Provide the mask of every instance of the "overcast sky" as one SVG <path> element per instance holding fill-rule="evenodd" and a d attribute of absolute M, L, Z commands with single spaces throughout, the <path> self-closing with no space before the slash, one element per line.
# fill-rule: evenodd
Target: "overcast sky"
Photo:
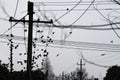
<path fill-rule="evenodd" d="M 80 0 L 82 1 L 76 0 L 48 0 L 30 0 L 37 3 L 34 4 L 39 6 L 41 13 L 39 11 L 37 6 L 34 7 L 35 12 L 34 17 L 36 20 L 38 15 L 40 19 L 41 20 L 46 21 L 45 17 L 43 17 L 43 15 L 45 16 L 45 13 L 48 20 L 53 19 L 54 22 L 56 17 L 60 23 L 55 22 L 55 24 L 60 25 L 70 25 L 76 20 L 79 18 L 78 22 L 77 20 L 73 25 L 86 25 L 90 27 L 91 28 L 90 24 L 91 25 L 96 25 L 109 24 L 108 22 L 112 21 L 115 22 L 119 22 L 119 15 L 120 17 L 119 6 L 115 2 L 111 2 L 111 0 L 97 0 L 93 3 L 95 4 L 94 6 L 91 2 L 95 0 Z M 59 48 L 55 47 L 49 47 L 45 48 L 51 53 L 49 55 L 55 74 L 60 74 L 64 71 L 66 73 L 73 71 L 75 68 L 79 67 L 77 64 L 81 58 L 81 53 L 83 54 L 84 58 L 88 60 L 97 64 L 105 66 L 120 65 L 119 60 L 120 62 L 120 56 L 119 52 L 114 52 L 108 51 L 107 52 L 105 48 L 104 51 L 91 50 L 87 47 L 91 47 L 89 45 L 84 47 L 81 48 L 83 49 L 73 49 L 75 48 L 68 49 L 63 47 L 65 46 L 61 45 L 60 44 Z M 35 26 L 34 28 L 34 36 L 36 36 L 45 35 L 45 36 L 49 35 L 52 39 L 69 41 L 88 42 L 93 43 L 110 44 L 119 45 L 120 43 L 120 38 L 115 34 L 113 30 L 94 30 L 67 28 L 69 29 L 50 28 L 43 28 L 45 27 L 39 28 L 45 32 L 42 34 L 36 34 L 35 32 L 37 28 Z M 18 0 L 0 0 L 0 7 L 1 5 L 0 12 L 0 18 L 3 18 L 9 20 L 10 16 L 14 17 L 14 14 L 16 19 L 20 19 L 27 14 L 27 1 L 25 0 L 19 0 L 19 1 L 16 13 L 15 15 L 15 12 L 17 1 Z M 95 75 L 93 76 L 97 77 L 104 77 L 107 69 L 102 67 L 87 63 L 87 62 L 83 61 L 86 65 L 84 66 L 89 74 L 89 76 Z M 17 50 L 16 48 L 13 53 L 14 53 L 14 60 L 13 60 L 15 65 L 14 68 L 16 70 L 20 70 L 23 66 L 22 67 L 15 62 L 21 60 L 26 59 L 25 55 L 19 56 L 19 53 L 24 53 L 26 52 L 25 45 L 20 44 L 21 42 L 24 43 L 24 41 L 19 41 L 14 40 L 14 42 L 18 43 L 19 46 Z M 0 58 L 3 62 L 7 63 L 8 62 L 9 50 L 9 46 L 5 43 L 1 42 L 0 45 L 0 52 L 1 50 Z M 22 23 L 18 24 L 13 28 L 12 29 L 12 33 L 17 36 L 24 36 L 24 29 Z M 0 20 L 0 34 L 4 33 L 10 26 L 10 25 L 9 21 L 5 21 L 1 19 Z M 0 38 L 0 41 L 9 41 L 6 39 Z M 111 26 L 105 26 L 102 28 L 111 28 Z M 40 64 L 41 60 L 40 58 L 36 63 Z M 36 51 L 36 54 L 43 53 L 40 51 Z M 5 12 L 2 8 L 2 7 L 6 9 L 7 15 Z M 37 46 L 37 50 L 41 48 L 41 46 Z M 9 31 L 8 31 L 4 34 L 8 34 L 11 32 Z M 118 30 L 116 30 L 118 35 L 120 34 Z M 55 34 L 50 34 L 51 32 L 55 32 Z M 98 12 L 101 11 L 102 15 Z M 62 3 L 56 3 L 58 2 L 64 2 Z M 94 9 L 98 9 L 100 11 L 98 11 Z M 116 25 L 112 27 L 116 28 Z M 48 1 L 49 3 L 44 3 Z M 110 21 L 106 19 L 108 19 L 109 17 Z M 105 16 L 103 18 L 102 14 L 103 15 Z M 72 34 L 68 33 L 72 32 Z M 25 33 L 26 35 L 27 37 L 27 33 Z M 54 2 L 52 3 L 51 4 L 50 2 Z M 60 16 L 65 15 L 62 17 Z M 87 5 L 82 5 L 85 4 Z"/>

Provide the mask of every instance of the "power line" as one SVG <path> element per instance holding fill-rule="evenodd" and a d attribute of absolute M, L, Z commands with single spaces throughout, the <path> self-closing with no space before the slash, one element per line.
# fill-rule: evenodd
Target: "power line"
<path fill-rule="evenodd" d="M 120 9 L 120 8 L 101 8 L 98 10 L 102 10 L 103 12 L 103 10 L 107 11 L 118 10 Z M 43 10 L 43 9 L 40 11 L 51 11 L 49 12 L 58 11 L 68 11 L 65 9 L 53 9 L 51 10 L 47 9 Z M 83 11 L 87 9 L 85 9 L 74 9 L 71 11 Z M 95 9 L 90 9 L 87 11 L 95 11 Z M 36 12 L 40 10 L 35 10 Z"/>
<path fill-rule="evenodd" d="M 109 60 L 109 62 L 113 60 L 118 60 L 116 58 L 117 56 L 117 58 L 120 57 L 119 53 L 116 53 L 112 54 L 114 53 L 110 53 L 108 54 L 104 54 L 102 57 L 102 54 L 95 56 L 92 55 L 91 57 L 86 57 L 86 59 L 88 59 L 92 61 L 94 61 L 98 63 L 99 61 L 99 63 L 104 62 L 108 62 Z M 96 53 L 95 52 L 95 54 L 96 54 Z M 99 54 L 99 53 L 98 52 L 98 54 Z"/>
<path fill-rule="evenodd" d="M 75 3 L 67 4 L 69 3 L 65 4 L 67 3 L 62 4 L 64 3 L 60 4 L 61 3 L 55 4 L 49 4 L 41 3 L 39 4 L 34 5 L 37 6 L 43 6 L 45 7 L 52 6 L 58 7 L 62 6 L 60 7 L 67 6 L 71 6 L 75 5 Z M 117 5 L 113 3 L 104 3 L 98 4 L 100 3 L 95 3 L 95 5 Z M 80 3 L 82 4 L 78 4 L 81 5 L 91 5 L 88 3 Z M 93 4 L 92 3 L 92 5 L 93 5 Z"/>
<path fill-rule="evenodd" d="M 0 16 L 0 20 L 8 21 L 9 20 L 5 18 L 1 18 Z"/>
<path fill-rule="evenodd" d="M 72 25 L 74 24 L 85 14 L 94 2 L 96 0 L 93 0 L 91 3 L 81 15 L 73 22 L 71 22 L 73 23 L 69 25 Z"/>
<path fill-rule="evenodd" d="M 74 48 L 72 49 L 76 48 L 79 48 L 85 50 L 90 50 L 101 51 L 116 52 L 120 52 L 120 45 L 111 44 L 97 43 L 83 42 L 69 41 L 54 40 L 53 39 L 53 43 L 49 43 L 51 47 L 53 45 L 60 47 L 58 46 L 63 45 L 62 48 L 65 48 L 63 47 L 68 48 L 72 48 L 70 49 Z M 20 36 L 14 36 L 13 38 L 14 40 L 23 41 L 24 39 L 24 37 Z M 11 37 L 7 35 L 3 35 L 1 36 L 0 37 L 0 38 L 4 39 L 8 39 Z M 36 44 L 37 43 L 43 43 L 41 41 L 42 39 L 41 38 L 37 38 Z M 45 42 L 47 39 L 44 39 Z M 27 38 L 26 39 L 27 41 Z"/>
<path fill-rule="evenodd" d="M 77 2 L 78 4 L 78 1 L 70 1 L 68 2 L 34 2 L 35 4 L 35 6 L 69 6 L 76 5 Z M 113 3 L 115 2 L 112 1 L 95 1 L 94 5 L 95 4 L 96 5 L 117 5 Z M 91 1 L 82 1 L 82 3 L 80 4 L 77 5 L 91 5 L 88 3 L 91 3 Z M 93 4 L 92 4 L 92 5 L 93 5 Z"/>
<path fill-rule="evenodd" d="M 108 30 L 113 30 L 113 28 L 110 27 L 109 29 L 109 26 L 114 25 L 120 24 L 120 22 L 112 22 L 107 24 L 91 25 L 54 25 L 56 24 L 51 25 L 47 24 L 48 25 L 43 24 L 39 24 L 39 27 L 45 27 L 43 28 L 47 27 L 51 27 L 62 28 L 60 29 L 65 28 L 63 29 L 67 28 L 71 28 L 71 27 L 75 29 L 79 29 L 92 30 L 103 30 L 101 31 Z M 119 30 L 120 28 L 118 27 L 119 28 L 114 28 L 114 31 L 115 30 Z M 33 25 L 36 26 L 36 24 Z M 27 23 L 26 25 L 28 25 Z M 5 31 L 5 33 L 6 33 L 6 32 Z"/>
<path fill-rule="evenodd" d="M 81 52 L 81 56 L 84 61 L 90 64 L 101 67 L 108 68 L 112 66 L 101 65 L 96 63 L 95 63 L 91 61 L 88 61 L 88 60 L 84 58 L 83 54 Z"/>
<path fill-rule="evenodd" d="M 66 15 L 79 5 L 79 4 L 83 1 L 81 0 L 79 2 L 68 11 L 62 15 L 57 19 L 53 22 L 56 22 L 60 19 Z"/>
<path fill-rule="evenodd" d="M 62 48 L 60 44 L 56 45 L 56 44 L 51 45 L 53 44 L 50 45 L 46 47 L 57 48 L 71 49 L 77 49 L 91 51 L 99 51 L 112 52 L 120 52 L 120 49 L 116 50 L 113 50 L 113 48 L 111 49 L 105 49 L 107 48 L 103 49 L 99 49 L 98 47 L 94 48 L 90 48 L 82 46 L 81 47 L 67 46 L 63 45 Z M 36 44 L 36 46 L 44 46 L 45 47 L 47 45 L 43 44 Z M 19 44 L 17 43 L 24 45 L 26 44 L 19 42 L 14 43 L 16 42 L 13 43 L 17 44 Z M 9 43 L 6 41 L 0 41 L 0 42 L 5 43 Z M 91 42 L 91 44 L 92 44 L 92 43 Z M 102 46 L 101 45 L 101 47 L 102 47 Z"/>
<path fill-rule="evenodd" d="M 69 28 L 73 27 L 72 28 L 80 29 L 84 29 L 93 30 L 91 29 L 96 30 L 98 29 L 99 31 L 100 29 L 103 30 L 112 30 L 112 28 L 104 28 L 105 26 L 109 26 L 113 25 L 120 24 L 120 22 L 113 22 L 111 23 L 106 24 L 94 25 L 53 25 L 53 27 L 62 28 Z M 120 29 L 118 28 L 113 28 L 116 29 Z M 99 27 L 104 27 L 102 28 Z M 96 28 L 95 29 L 95 27 L 96 27 Z"/>
<path fill-rule="evenodd" d="M 117 58 L 120 58 L 120 55 L 116 54 L 117 55 L 113 55 L 107 56 L 104 58 L 93 60 L 96 62 L 108 62 L 109 61 L 110 62 L 114 60 L 117 60 Z"/>
<path fill-rule="evenodd" d="M 108 23 L 104 24 L 94 25 L 54 25 L 56 24 L 51 25 L 47 24 L 48 25 L 41 24 L 38 26 L 43 27 L 51 27 L 62 28 L 60 29 L 65 28 L 63 29 L 67 28 L 71 28 L 72 27 L 74 29 L 80 29 L 93 30 L 110 30 L 114 29 L 108 26 L 119 24 L 120 24 L 120 22 L 112 22 L 110 23 L 106 24 Z M 116 27 L 118 28 L 113 28 L 116 30 L 119 30 L 120 28 Z M 36 26 L 35 23 L 34 26 Z"/>
<path fill-rule="evenodd" d="M 15 25 L 19 23 L 19 21 L 17 22 L 5 31 L 1 34 L 0 35 L 0 36 L 3 35 L 13 28 L 15 27 Z M 24 19 L 27 15 L 25 15 L 25 16 L 20 19 L 20 20 Z M 10 20 L 12 18 L 11 16 Z"/>
<path fill-rule="evenodd" d="M 106 22 L 113 23 L 111 20 L 106 18 L 98 9 L 94 7 L 99 14 L 104 18 L 108 21 Z M 113 25 L 110 25 L 113 31 L 120 40 L 120 37 L 116 30 L 114 29 Z M 118 28 L 119 28 L 116 24 L 115 26 Z"/>
<path fill-rule="evenodd" d="M 61 1 L 57 1 L 59 2 L 34 2 L 35 4 L 38 3 L 78 3 L 78 1 L 63 1 L 65 2 Z M 114 2 L 112 1 L 108 1 L 100 0 L 102 1 L 98 0 L 100 1 L 94 1 L 99 3 L 102 2 Z M 91 3 L 91 1 L 81 1 L 84 3 Z"/>
<path fill-rule="evenodd" d="M 116 1 L 118 0 L 113 0 L 116 4 L 120 5 L 120 2 Z"/>
<path fill-rule="evenodd" d="M 15 18 L 16 14 L 18 8 L 19 0 L 17 0 L 17 1 L 15 10 L 14 15 Z"/>

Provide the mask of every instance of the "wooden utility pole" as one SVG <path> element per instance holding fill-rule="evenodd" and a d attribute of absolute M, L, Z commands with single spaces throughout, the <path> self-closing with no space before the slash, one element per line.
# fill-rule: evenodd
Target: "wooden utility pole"
<path fill-rule="evenodd" d="M 34 6 L 33 2 L 28 1 L 28 12 L 29 20 L 25 20 L 21 19 L 22 20 L 17 20 L 11 17 L 9 21 L 12 22 L 25 22 L 23 23 L 28 22 L 29 23 L 28 32 L 28 45 L 27 58 L 27 80 L 31 80 L 31 76 L 32 64 L 32 47 L 33 33 L 33 23 L 53 23 L 51 19 L 50 21 L 45 21 L 33 20 L 33 16 L 34 12 L 33 6 Z"/>
<path fill-rule="evenodd" d="M 62 73 L 62 80 L 64 80 L 65 77 L 63 76 L 65 76 L 63 71 Z"/>
<path fill-rule="evenodd" d="M 31 80 L 31 76 L 32 64 L 32 41 L 33 37 L 32 39 L 33 35 L 33 13 L 34 15 L 33 8 L 33 3 L 32 2 L 28 2 L 28 8 L 29 22 L 28 35 L 28 46 L 27 59 L 27 80 Z"/>

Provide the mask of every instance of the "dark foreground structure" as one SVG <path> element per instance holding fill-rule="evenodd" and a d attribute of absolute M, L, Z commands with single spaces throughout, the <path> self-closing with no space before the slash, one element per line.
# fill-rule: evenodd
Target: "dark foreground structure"
<path fill-rule="evenodd" d="M 26 80 L 27 76 L 26 75 L 26 71 L 15 71 L 11 73 L 9 71 L 6 67 L 2 65 L 1 67 L 0 65 L 0 80 Z M 45 74 L 39 69 L 32 71 L 32 78 L 31 76 L 32 80 L 45 80 Z"/>

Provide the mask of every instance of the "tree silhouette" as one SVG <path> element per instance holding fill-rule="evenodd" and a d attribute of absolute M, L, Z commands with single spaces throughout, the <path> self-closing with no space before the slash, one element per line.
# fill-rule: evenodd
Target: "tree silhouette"
<path fill-rule="evenodd" d="M 5 65 L 6 64 L 0 64 L 0 80 L 8 80 L 9 74 L 9 72 Z"/>
<path fill-rule="evenodd" d="M 105 80 L 120 80 L 120 66 L 114 66 L 110 67 L 107 71 L 106 76 L 104 79 Z"/>
<path fill-rule="evenodd" d="M 71 72 L 71 76 L 72 80 L 80 80 L 80 76 L 81 72 L 79 68 L 78 67 L 75 71 Z M 83 68 L 82 71 L 82 80 L 87 80 L 88 79 L 87 75 L 88 77 L 88 73 L 87 73 L 85 68 Z"/>
<path fill-rule="evenodd" d="M 54 76 L 55 76 L 53 72 L 53 69 L 50 63 L 49 57 L 48 56 L 44 58 L 46 59 L 45 60 L 42 66 L 43 70 L 43 71 L 45 74 L 45 80 L 53 80 Z"/>
<path fill-rule="evenodd" d="M 32 80 L 45 80 L 45 74 L 39 69 L 32 71 Z"/>
<path fill-rule="evenodd" d="M 35 70 L 32 71 L 32 77 L 31 75 L 32 79 L 33 80 L 45 80 L 45 74 L 39 69 Z M 27 76 L 26 78 L 26 71 L 15 71 L 11 74 L 13 74 L 12 77 L 13 75 L 12 80 L 26 80 Z"/>

